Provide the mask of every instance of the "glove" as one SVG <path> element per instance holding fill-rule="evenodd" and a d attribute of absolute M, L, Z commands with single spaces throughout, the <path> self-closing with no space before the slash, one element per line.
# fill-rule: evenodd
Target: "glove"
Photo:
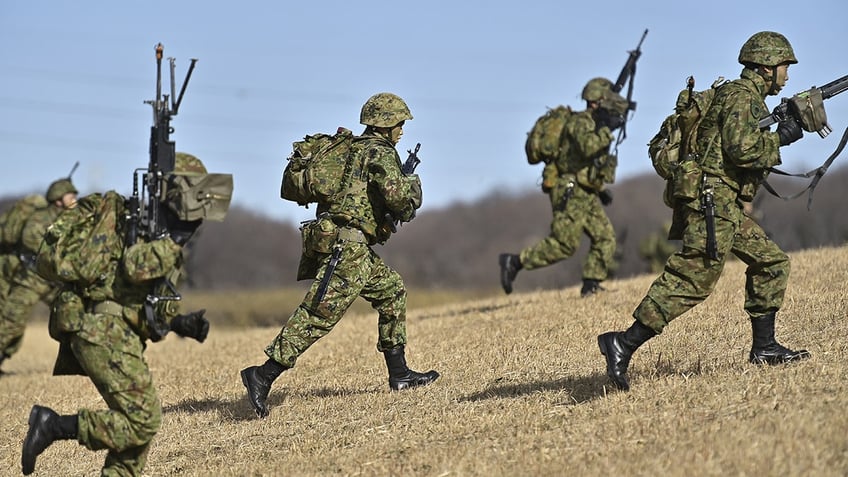
<path fill-rule="evenodd" d="M 209 329 L 209 321 L 204 317 L 205 309 L 201 309 L 184 315 L 179 315 L 172 319 L 170 326 L 171 330 L 181 337 L 194 339 L 201 343 L 206 339 Z"/>
<path fill-rule="evenodd" d="M 606 206 L 612 203 L 613 199 L 613 194 L 611 190 L 607 189 L 604 189 L 598 192 L 598 194 L 602 205 Z"/>
<path fill-rule="evenodd" d="M 623 125 L 625 120 L 623 116 L 615 114 L 611 114 L 607 109 L 600 108 L 595 111 L 594 117 L 596 124 L 596 133 L 602 127 L 607 126 L 611 132 L 619 128 Z"/>
<path fill-rule="evenodd" d="M 780 146 L 786 146 L 802 138 L 803 132 L 798 122 L 793 118 L 789 118 L 780 122 L 777 127 L 777 133 L 779 137 L 779 142 Z"/>

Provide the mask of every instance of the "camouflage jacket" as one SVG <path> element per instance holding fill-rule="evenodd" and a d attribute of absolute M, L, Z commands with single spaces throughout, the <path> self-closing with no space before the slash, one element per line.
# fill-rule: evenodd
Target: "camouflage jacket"
<path fill-rule="evenodd" d="M 65 209 L 50 203 L 50 205 L 45 208 L 35 211 L 26 222 L 22 230 L 21 237 L 21 252 L 31 255 L 37 253 L 47 229 Z"/>
<path fill-rule="evenodd" d="M 603 127 L 596 131 L 596 124 L 592 116 L 592 110 L 585 110 L 571 115 L 566 124 L 561 140 L 561 153 L 555 163 L 559 176 L 574 175 L 580 185 L 593 190 L 601 190 L 604 184 L 613 182 L 617 162 L 615 157 L 609 153 L 609 147 L 613 140 L 613 135 L 607 127 Z"/>
<path fill-rule="evenodd" d="M 769 113 L 764 100 L 767 88 L 765 81 L 755 72 L 746 68 L 738 79 L 719 87 L 711 104 L 699 126 L 698 133 L 698 150 L 703 153 L 701 166 L 705 173 L 718 177 L 738 194 L 739 198 L 746 201 L 752 200 L 760 184 L 768 175 L 768 168 L 781 164 L 778 135 L 774 132 L 759 129 L 758 120 Z"/>
<path fill-rule="evenodd" d="M 338 225 L 356 228 L 364 233 L 370 244 L 385 242 L 391 234 L 390 223 L 394 220 L 405 222 L 412 219 L 422 200 L 420 180 L 417 175 L 405 176 L 402 172 L 400 158 L 393 144 L 383 137 L 376 135 L 364 135 L 356 138 L 352 145 L 350 179 L 338 196 L 340 200 L 326 206 L 325 210 L 319 209 L 319 214 L 326 211 Z"/>

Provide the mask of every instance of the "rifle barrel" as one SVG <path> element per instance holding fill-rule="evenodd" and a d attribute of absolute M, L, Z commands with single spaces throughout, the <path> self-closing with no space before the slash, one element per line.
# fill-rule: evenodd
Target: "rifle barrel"
<path fill-rule="evenodd" d="M 848 90 L 848 75 L 846 75 L 825 85 L 820 88 L 822 95 L 822 99 L 827 99 Z"/>

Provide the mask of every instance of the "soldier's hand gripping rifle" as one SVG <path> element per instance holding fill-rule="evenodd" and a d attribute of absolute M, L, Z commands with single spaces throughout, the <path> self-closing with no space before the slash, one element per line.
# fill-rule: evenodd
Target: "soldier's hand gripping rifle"
<path fill-rule="evenodd" d="M 807 132 L 817 132 L 822 139 L 832 132 L 832 128 L 828 123 L 823 101 L 848 90 L 848 74 L 821 87 L 814 87 L 788 98 L 782 98 L 780 104 L 773 109 L 772 113 L 759 120 L 759 127 L 763 129 L 780 122 L 788 120 L 795 121 Z M 777 197 L 787 200 L 794 199 L 809 190 L 807 208 L 810 209 L 814 190 L 821 178 L 848 142 L 848 129 L 847 127 L 836 149 L 825 161 L 822 165 L 803 174 L 791 174 L 776 168 L 770 168 L 770 171 L 780 175 L 808 178 L 814 177 L 806 188 L 791 196 L 783 196 L 777 193 L 767 182 L 762 183 L 768 192 Z"/>
<path fill-rule="evenodd" d="M 634 87 L 634 81 L 636 69 L 636 64 L 641 55 L 641 46 L 645 39 L 648 33 L 648 29 L 645 29 L 635 49 L 628 52 L 629 56 L 612 87 L 612 91 L 619 94 L 627 83 L 628 89 L 625 97 L 627 102 L 624 111 L 615 111 L 616 114 L 621 114 L 624 120 L 619 131 L 618 137 L 616 142 L 615 149 L 617 151 L 618 146 L 626 137 L 626 125 L 628 112 L 636 110 L 636 103 L 632 100 Z"/>
<path fill-rule="evenodd" d="M 414 150 L 407 150 L 408 156 L 401 168 L 401 172 L 406 176 L 414 174 L 415 170 L 421 161 L 418 157 L 418 153 L 422 144 L 417 143 Z M 399 221 L 394 219 L 391 215 L 387 213 L 386 218 L 390 229 L 393 233 L 397 232 L 397 225 Z"/>
<path fill-rule="evenodd" d="M 133 174 L 133 192 L 128 201 L 129 216 L 127 221 L 126 246 L 132 246 L 137 240 L 139 235 L 147 240 L 151 240 L 162 237 L 168 232 L 164 219 L 162 207 L 162 187 L 166 174 L 174 172 L 176 156 L 175 144 L 170 137 L 174 130 L 169 121 L 177 114 L 197 59 L 192 59 L 178 96 L 176 92 L 175 71 L 175 58 L 168 58 L 170 69 L 170 94 L 162 94 L 162 72 L 163 46 L 160 42 L 155 48 L 156 66 L 156 94 L 155 99 L 144 101 L 153 108 L 153 123 L 150 130 L 149 161 L 147 168 L 136 169 Z M 145 307 L 151 337 L 155 342 L 162 338 L 169 330 L 166 321 L 155 318 L 155 305 L 162 301 L 179 301 L 181 297 L 169 279 L 161 279 L 154 287 L 154 293 L 147 296 Z M 139 171 L 143 171 L 141 198 L 139 194 Z"/>

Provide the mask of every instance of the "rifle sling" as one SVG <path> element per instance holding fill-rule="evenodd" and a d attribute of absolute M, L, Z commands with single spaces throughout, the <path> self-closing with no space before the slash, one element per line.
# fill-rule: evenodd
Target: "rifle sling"
<path fill-rule="evenodd" d="M 780 194 L 766 181 L 763 182 L 763 187 L 771 194 L 785 201 L 792 200 L 799 197 L 809 190 L 807 208 L 810 211 L 814 190 L 820 180 L 827 171 L 830 166 L 843 150 L 848 142 L 848 129 L 847 127 L 836 149 L 821 166 L 802 174 L 794 174 L 786 172 L 776 168 L 769 168 L 770 172 L 780 175 L 793 177 L 808 178 L 812 177 L 812 179 L 806 188 L 790 196 L 784 196 Z"/>

